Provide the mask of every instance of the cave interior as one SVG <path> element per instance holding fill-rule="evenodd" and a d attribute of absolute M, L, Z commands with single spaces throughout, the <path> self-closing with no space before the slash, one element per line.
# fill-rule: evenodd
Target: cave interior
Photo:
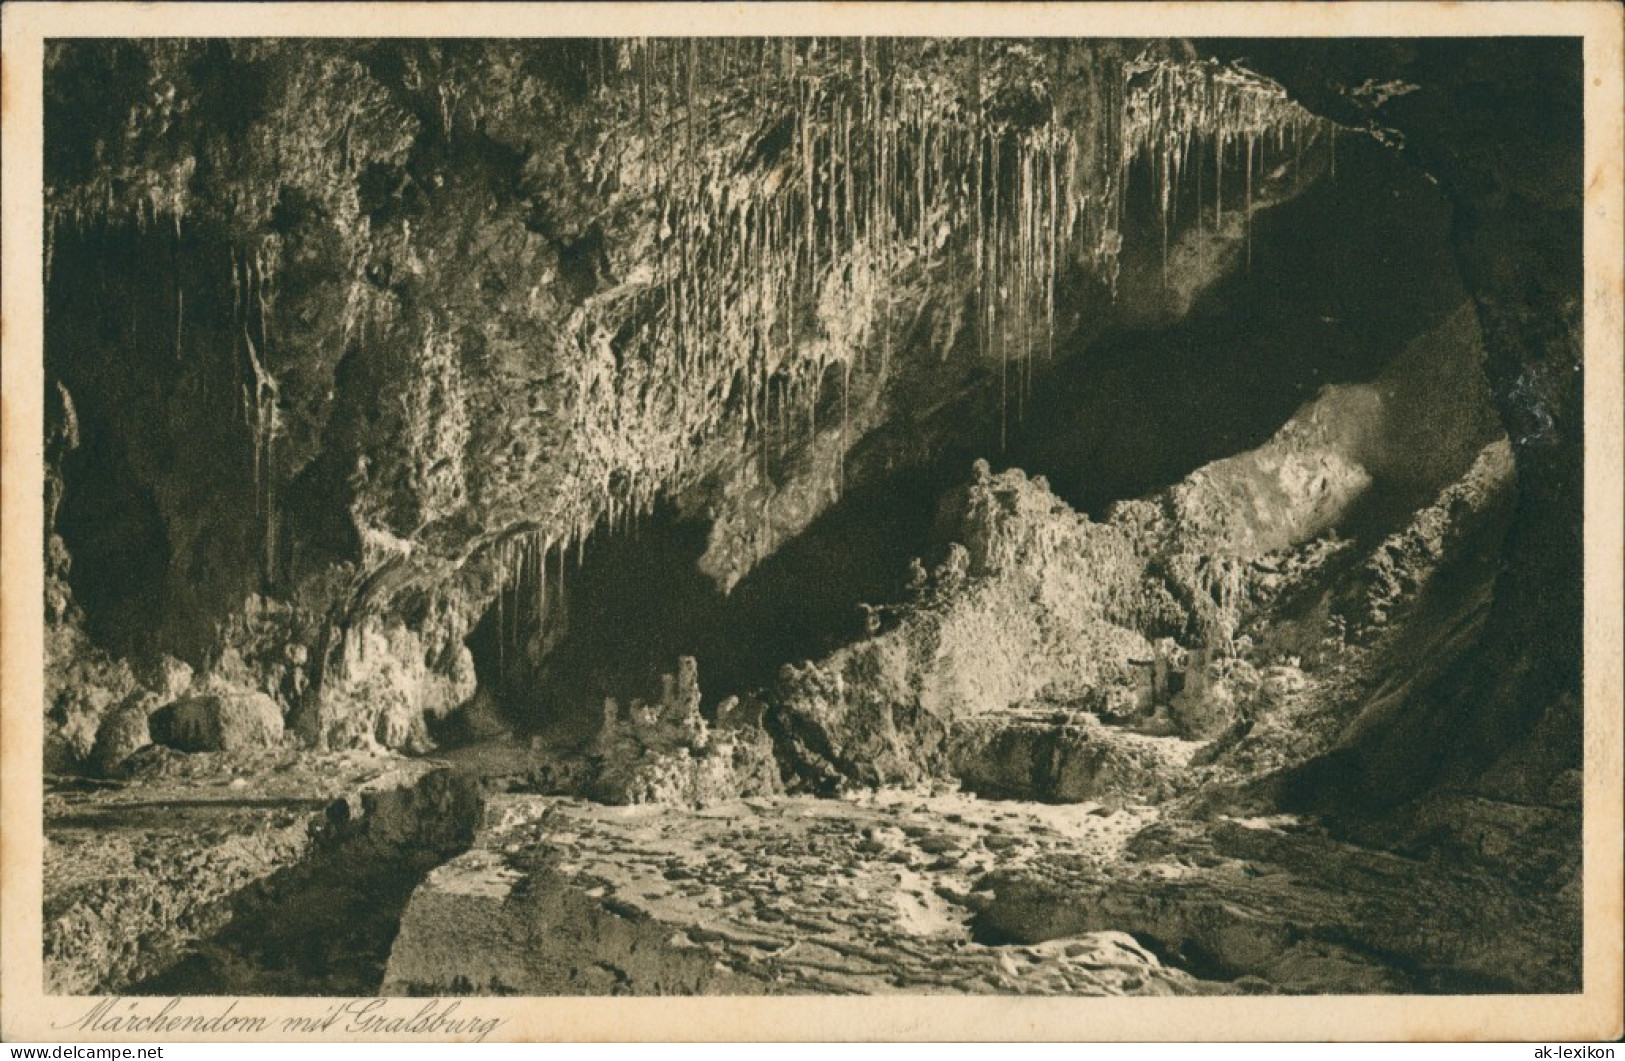
<path fill-rule="evenodd" d="M 835 991 L 936 984 L 898 940 L 951 942 L 974 990 L 1081 994 L 1573 990 L 1579 981 L 1581 54 L 1567 39 L 1392 42 L 696 38 L 527 41 L 62 40 L 46 51 L 46 829 L 81 867 L 47 888 L 51 982 L 102 991 L 644 993 Z M 608 808 L 642 807 L 684 840 L 663 878 L 755 893 L 675 861 L 758 853 L 707 817 L 744 804 L 801 849 L 790 876 L 848 858 L 852 893 L 785 940 L 846 955 L 841 976 L 739 943 L 639 877 L 648 820 L 604 818 Z M 193 800 L 255 835 L 293 835 L 241 789 L 325 799 L 327 828 L 198 885 L 177 862 L 150 873 L 119 961 L 81 924 L 123 869 L 108 837 L 208 845 L 203 824 L 161 828 L 132 807 Z M 530 882 L 495 913 L 531 933 L 522 959 L 456 951 L 457 889 L 433 883 L 482 850 Z M 302 908 L 313 900 L 369 917 L 347 936 Z M 831 853 L 814 823 L 839 812 L 859 846 Z M 758 895 L 749 932 L 776 933 L 787 915 Z M 995 960 L 1014 947 L 1042 970 L 1016 984 Z M 1141 969 L 1130 981 L 1099 973 L 1102 946 Z M 959 832 L 1019 812 L 1023 837 Z M 603 863 L 577 881 L 558 866 Z"/>

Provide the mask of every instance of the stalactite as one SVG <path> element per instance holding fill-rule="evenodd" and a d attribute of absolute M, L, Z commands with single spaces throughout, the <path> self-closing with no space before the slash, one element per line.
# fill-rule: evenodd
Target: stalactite
<path fill-rule="evenodd" d="M 850 361 L 842 361 L 841 425 L 838 461 L 838 475 L 837 498 L 845 493 L 845 467 L 847 452 L 847 436 L 849 417 L 850 373 Z"/>
<path fill-rule="evenodd" d="M 236 249 L 228 247 L 229 274 L 231 286 L 230 335 L 230 353 L 235 373 L 239 351 L 238 340 L 244 329 L 241 319 L 240 275 Z M 239 378 L 234 389 L 234 398 L 239 402 L 238 415 L 244 418 L 245 426 L 248 426 L 246 392 Z"/>
<path fill-rule="evenodd" d="M 1044 273 L 1046 289 L 1045 302 L 1045 314 L 1047 341 L 1047 359 L 1053 362 L 1054 354 L 1055 322 L 1055 298 L 1057 274 L 1059 270 L 1057 255 L 1057 230 L 1059 212 L 1057 208 L 1057 172 L 1056 155 L 1053 149 L 1046 153 L 1048 169 L 1048 196 L 1049 204 L 1047 214 L 1048 259 Z"/>
<path fill-rule="evenodd" d="M 1000 451 L 1007 449 L 1008 371 L 1007 349 L 997 325 L 1004 277 L 1000 268 L 1003 249 L 1003 235 L 1000 190 L 1000 182 L 1002 163 L 1001 140 L 996 136 L 992 143 L 991 168 L 991 222 L 992 226 L 991 245 L 992 249 L 989 265 L 986 326 L 999 350 L 1000 368 Z"/>
<path fill-rule="evenodd" d="M 244 362 L 238 388 L 244 425 L 250 437 L 252 473 L 256 517 L 259 525 L 261 575 L 268 585 L 276 579 L 275 442 L 279 429 L 278 414 L 279 387 L 270 367 L 271 337 L 266 291 L 270 269 L 263 249 L 256 248 L 251 255 L 231 251 L 234 340 L 240 336 Z"/>
<path fill-rule="evenodd" d="M 508 676 L 506 644 L 505 607 L 505 586 L 507 578 L 507 569 L 505 551 L 498 556 L 497 566 L 500 573 L 497 591 L 495 595 L 495 624 L 494 639 L 496 650 L 499 685 L 506 687 Z"/>
<path fill-rule="evenodd" d="M 1120 148 L 1120 180 L 1125 181 L 1129 166 L 1139 159 L 1147 159 L 1156 180 L 1165 244 L 1178 224 L 1179 179 L 1202 140 L 1210 141 L 1214 168 L 1214 229 L 1224 231 L 1224 174 L 1229 146 L 1239 141 L 1247 195 L 1245 224 L 1250 240 L 1253 168 L 1271 139 L 1283 146 L 1288 137 L 1298 138 L 1332 126 L 1298 108 L 1279 85 L 1242 70 L 1213 63 L 1173 63 L 1147 56 L 1125 66 L 1125 97 Z"/>
<path fill-rule="evenodd" d="M 603 83 L 603 91 L 644 131 L 638 150 L 615 154 L 598 179 L 606 196 L 644 197 L 659 254 L 653 278 L 590 298 L 563 332 L 565 361 L 576 375 L 574 426 L 580 455 L 580 495 L 568 501 L 577 523 L 604 516 L 612 532 L 648 509 L 659 489 L 682 482 L 695 446 L 734 432 L 750 447 L 763 481 L 803 430 L 816 433 L 823 379 L 833 360 L 842 363 L 840 446 L 850 443 L 850 390 L 870 394 L 893 373 L 894 314 L 932 290 L 956 258 L 970 267 L 978 357 L 1000 362 L 1000 441 L 1008 444 L 1010 389 L 1022 419 L 1035 382 L 1034 356 L 1055 353 L 1057 275 L 1072 261 L 1086 262 L 1114 292 L 1129 168 L 1141 161 L 1157 185 L 1166 256 L 1181 219 L 1181 187 L 1194 163 L 1201 219 L 1205 162 L 1212 155 L 1215 227 L 1224 224 L 1223 177 L 1230 143 L 1302 137 L 1318 128 L 1275 84 L 1232 68 L 1148 58 L 1093 67 L 1101 113 L 1060 118 L 1057 45 L 1036 49 L 971 40 L 951 48 L 908 41 L 645 41 L 606 42 L 603 67 L 628 73 Z M 638 486 L 612 494 L 613 472 L 638 469 Z M 776 155 L 758 151 L 775 128 L 790 134 Z M 930 63 L 959 64 L 953 77 L 932 77 Z M 758 130 L 754 139 L 731 141 L 735 129 Z M 1006 93 L 1022 93 L 1018 107 L 1003 107 Z M 637 171 L 617 168 L 638 157 Z"/>
<path fill-rule="evenodd" d="M 1204 172 L 1206 163 L 1205 158 L 1194 150 L 1189 150 L 1189 165 L 1195 169 L 1195 225 L 1197 229 L 1201 228 L 1205 221 L 1205 193 L 1204 189 L 1205 179 Z"/>
<path fill-rule="evenodd" d="M 1245 218 L 1246 268 L 1250 274 L 1252 258 L 1253 204 L 1253 166 L 1254 144 L 1252 134 L 1248 133 L 1245 140 Z"/>
<path fill-rule="evenodd" d="M 44 220 L 43 284 L 48 288 L 51 280 L 55 246 L 57 237 L 57 230 L 60 220 L 60 210 L 47 210 Z"/>

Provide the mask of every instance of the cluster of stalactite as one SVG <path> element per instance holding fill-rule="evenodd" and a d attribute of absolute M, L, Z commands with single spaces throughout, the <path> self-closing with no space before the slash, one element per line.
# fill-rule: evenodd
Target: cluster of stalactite
<path fill-rule="evenodd" d="M 659 248 L 648 269 L 586 302 L 566 331 L 577 384 L 575 427 L 584 441 L 583 479 L 606 484 L 601 506 L 614 525 L 622 508 L 646 509 L 661 486 L 678 480 L 695 443 L 738 421 L 760 446 L 791 423 L 814 424 L 830 367 L 839 366 L 841 388 L 883 385 L 888 375 L 895 307 L 906 290 L 930 287 L 943 261 L 970 252 L 981 354 L 1000 362 L 1001 410 L 1022 410 L 1034 356 L 1054 345 L 1056 276 L 1081 250 L 1101 273 L 1114 274 L 1118 219 L 1128 167 L 1144 155 L 1154 161 L 1166 227 L 1189 156 L 1204 141 L 1213 145 L 1217 186 L 1231 153 L 1241 153 L 1247 193 L 1267 147 L 1298 150 L 1318 125 L 1274 84 L 1217 64 L 1142 60 L 1121 68 L 1122 91 L 1104 97 L 1117 113 L 1092 115 L 1092 123 L 1121 130 L 1117 172 L 1080 171 L 1079 129 L 1058 121 L 1046 48 L 1002 42 L 645 40 L 603 43 L 599 53 L 600 94 L 615 106 L 620 126 L 596 169 L 600 187 L 646 192 Z M 621 496 L 606 489 L 616 472 L 628 477 Z M 1214 189 L 1216 219 L 1222 219 L 1223 186 Z"/>
<path fill-rule="evenodd" d="M 277 507 L 274 459 L 278 428 L 279 389 L 273 370 L 269 300 L 274 281 L 274 252 L 263 246 L 243 255 L 232 253 L 232 346 L 237 377 L 238 414 L 250 436 L 256 515 L 261 532 L 261 579 L 268 587 L 277 580 Z M 177 359 L 183 356 L 184 290 L 176 284 L 175 330 Z"/>
<path fill-rule="evenodd" d="M 679 479 L 696 443 L 737 426 L 766 459 L 774 439 L 794 429 L 816 430 L 819 399 L 836 381 L 843 396 L 852 386 L 881 386 L 890 374 L 896 309 L 908 293 L 927 298 L 946 260 L 970 258 L 985 353 L 1000 360 L 1007 394 L 1021 385 L 1013 368 L 1053 342 L 1055 278 L 1099 192 L 1080 168 L 1076 132 L 1057 121 L 1041 50 L 988 43 L 839 40 L 679 41 L 639 40 L 604 44 L 599 88 L 627 135 L 613 137 L 596 174 L 600 187 L 646 194 L 657 249 L 647 271 L 586 302 L 567 331 L 577 386 L 574 426 L 583 443 L 584 479 L 606 483 L 603 507 L 613 525 L 629 509 L 647 508 L 659 487 Z M 623 494 L 606 489 L 616 472 L 625 476 Z"/>
<path fill-rule="evenodd" d="M 1267 153 L 1298 162 L 1308 146 L 1322 143 L 1334 151 L 1335 126 L 1297 106 L 1279 85 L 1238 68 L 1213 62 L 1170 63 L 1145 57 L 1126 64 L 1120 155 L 1124 170 L 1143 161 L 1151 167 L 1161 214 L 1163 247 L 1166 258 L 1171 232 L 1179 223 L 1178 208 L 1184 186 L 1194 180 L 1199 221 L 1207 221 L 1207 202 L 1212 202 L 1211 223 L 1216 230 L 1224 226 L 1226 168 L 1239 161 L 1242 174 L 1242 222 L 1245 226 L 1249 261 L 1255 177 L 1268 169 Z M 1211 161 L 1212 189 L 1200 187 Z"/>
<path fill-rule="evenodd" d="M 764 472 L 822 426 L 844 454 L 853 399 L 871 402 L 896 376 L 894 352 L 923 304 L 952 309 L 956 342 L 997 372 L 1001 431 L 1023 414 L 1035 368 L 1056 342 L 1058 281 L 1075 272 L 1114 288 L 1130 167 L 1151 162 L 1168 227 L 1196 152 L 1212 148 L 1215 222 L 1223 222 L 1223 172 L 1239 155 L 1248 188 L 1265 149 L 1300 150 L 1316 126 L 1275 84 L 1230 67 L 1150 56 L 1125 63 L 1120 48 L 1057 40 L 740 38 L 660 40 L 619 38 L 569 46 L 595 147 L 570 146 L 570 169 L 587 184 L 566 211 L 577 230 L 599 226 L 614 263 L 573 294 L 552 360 L 565 371 L 568 443 L 548 499 L 537 498 L 528 527 L 498 526 L 475 547 L 511 578 L 522 554 L 579 551 L 594 526 L 622 527 L 705 469 L 714 443 L 745 445 Z M 47 187 L 47 257 L 59 225 L 172 222 L 178 242 L 194 191 L 232 234 L 233 362 L 264 533 L 264 581 L 277 581 L 276 454 L 279 392 L 272 330 L 279 238 L 266 227 L 281 186 L 312 195 L 365 262 L 368 233 L 356 195 L 362 170 L 407 159 L 421 123 L 393 100 L 370 65 L 343 48 L 293 63 L 274 44 L 230 46 L 231 59 L 257 70 L 274 115 L 236 145 L 195 114 L 197 48 L 177 43 L 146 50 L 147 90 L 108 128 L 121 145 L 82 182 Z M 441 135 L 448 140 L 465 96 L 515 101 L 491 113 L 508 122 L 530 105 L 480 62 L 433 64 Z M 341 341 L 364 342 L 373 306 L 352 276 Z M 176 283 L 177 357 L 186 308 Z M 193 188 L 201 159 L 213 174 L 207 187 Z M 449 490 L 432 516 L 469 495 Z M 422 94 L 421 71 L 407 88 Z"/>
<path fill-rule="evenodd" d="M 1152 58 L 1105 66 L 1093 104 L 1104 112 L 1066 117 L 1052 91 L 1061 42 L 688 39 L 602 41 L 591 75 L 611 118 L 593 174 L 606 199 L 641 195 L 656 237 L 653 259 L 580 305 L 564 334 L 576 389 L 573 426 L 584 487 L 562 547 L 584 538 L 602 517 L 612 529 L 652 507 L 658 491 L 680 482 L 699 444 L 734 430 L 764 461 L 799 432 L 814 432 L 832 368 L 838 374 L 840 432 L 852 387 L 882 388 L 890 376 L 896 309 L 969 272 L 978 356 L 999 362 L 1001 435 L 1023 411 L 1036 359 L 1052 353 L 1056 330 L 1056 283 L 1065 268 L 1080 268 L 1115 286 L 1123 194 L 1132 164 L 1153 160 L 1166 221 L 1192 151 L 1210 143 L 1218 172 L 1241 153 L 1248 189 L 1266 143 L 1298 151 L 1320 125 L 1273 83 L 1233 68 Z M 1105 134 L 1105 166 L 1079 139 Z"/>
<path fill-rule="evenodd" d="M 497 588 L 492 615 L 498 681 L 502 686 L 530 674 L 563 624 L 567 602 L 566 590 L 570 548 L 562 543 L 556 546 L 546 532 L 533 530 L 508 537 L 496 546 L 498 569 L 505 573 Z M 575 536 L 578 563 L 585 544 L 585 535 Z"/>

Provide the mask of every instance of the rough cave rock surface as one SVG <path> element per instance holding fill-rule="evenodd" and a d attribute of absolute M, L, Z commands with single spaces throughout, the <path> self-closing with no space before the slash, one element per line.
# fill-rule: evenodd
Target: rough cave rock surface
<path fill-rule="evenodd" d="M 1567 42 L 1074 42 L 742 39 L 725 41 L 56 41 L 46 51 L 45 955 L 49 989 L 67 992 L 349 994 L 1551 992 L 1578 988 L 1580 932 L 1580 63 Z"/>
<path fill-rule="evenodd" d="M 177 657 L 205 674 L 276 698 L 300 739 L 319 747 L 428 748 L 433 724 L 471 699 L 477 670 L 465 643 L 481 622 L 495 622 L 494 666 L 505 671 L 548 643 L 549 579 L 594 536 L 619 532 L 665 497 L 712 524 L 702 569 L 725 592 L 874 470 L 905 461 L 922 413 L 1006 436 L 1040 367 L 1111 315 L 1123 240 L 1116 215 L 1132 167 L 1168 174 L 1168 155 L 1195 135 L 1211 142 L 1222 169 L 1260 168 L 1256 188 L 1232 172 L 1231 221 L 1293 193 L 1324 166 L 1326 128 L 1267 82 L 1223 67 L 1101 43 L 1043 50 L 968 42 L 589 42 L 550 44 L 179 42 L 52 48 L 47 113 L 52 437 L 47 448 L 55 615 L 75 615 L 115 657 Z M 1139 316 L 1171 312 L 1163 283 L 1124 297 Z M 64 757 L 84 757 L 89 738 L 66 734 Z M 1265 152 L 1302 162 L 1262 171 Z"/>

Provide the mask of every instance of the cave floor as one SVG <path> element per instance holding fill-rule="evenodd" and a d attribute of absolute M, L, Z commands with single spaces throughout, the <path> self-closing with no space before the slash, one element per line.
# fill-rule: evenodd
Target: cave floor
<path fill-rule="evenodd" d="M 248 759 L 221 755 L 163 755 L 124 783 L 64 784 L 47 791 L 45 878 L 47 989 L 68 993 L 333 994 L 497 993 L 502 994 L 989 992 L 1071 995 L 1216 993 L 1234 990 L 1169 967 L 1131 936 L 1106 929 L 1028 945 L 977 941 L 977 882 L 996 869 L 1016 869 L 1058 853 L 1105 868 L 1157 814 L 1156 809 L 991 801 L 948 790 L 884 790 L 835 799 L 777 795 L 698 810 L 658 805 L 615 807 L 578 799 L 502 791 L 534 757 L 529 748 L 496 742 L 425 760 L 380 753 L 270 752 Z M 448 788 L 473 800 L 446 799 Z"/>
<path fill-rule="evenodd" d="M 996 867 L 1017 868 L 1058 852 L 1105 866 L 1156 813 L 1148 807 L 1107 812 L 1094 804 L 995 803 L 959 793 L 891 790 L 840 799 L 771 797 L 694 810 L 656 806 L 610 807 L 575 799 L 516 794 L 493 796 L 476 846 L 432 872 L 408 905 L 386 974 L 385 993 L 438 993 L 461 989 L 517 994 L 986 992 L 1073 995 L 1210 993 L 1228 989 L 1164 965 L 1132 937 L 1108 929 L 1027 945 L 977 942 L 977 883 Z"/>
<path fill-rule="evenodd" d="M 532 749 L 498 742 L 423 760 L 382 753 L 270 752 L 246 762 L 222 756 L 166 755 L 122 785 L 62 786 L 46 795 L 46 967 L 50 991 L 185 994 L 630 994 L 995 993 L 1057 996 L 1528 991 L 1572 978 L 1577 958 L 1561 945 L 1578 917 L 1578 896 L 1523 888 L 1505 864 L 1381 850 L 1336 839 L 1312 819 L 1213 812 L 1200 797 L 1152 803 L 1047 803 L 983 798 L 945 786 L 863 791 L 840 798 L 771 795 L 697 809 L 667 805 L 616 806 L 523 790 Z M 1482 843 L 1522 851 L 1555 825 L 1527 807 L 1464 798 L 1444 810 L 1450 821 L 1472 823 Z"/>
<path fill-rule="evenodd" d="M 350 752 L 336 755 L 275 749 L 253 757 L 171 753 L 150 757 L 138 776 L 124 783 L 65 781 L 48 786 L 45 796 L 44 931 L 46 990 L 76 994 L 129 989 L 172 969 L 196 943 L 228 928 L 245 900 L 275 877 L 317 857 L 317 840 L 331 820 L 330 808 L 415 784 L 434 764 L 386 753 Z"/>
<path fill-rule="evenodd" d="M 428 875 L 405 909 L 385 975 L 386 994 L 996 993 L 1076 996 L 1267 993 L 1501 992 L 1564 981 L 1574 956 L 1553 947 L 1575 909 L 1530 900 L 1495 872 L 1458 860 L 1406 856 L 1336 840 L 1314 822 L 1291 817 L 1197 816 L 1189 805 L 1120 807 L 987 800 L 956 791 L 892 789 L 835 799 L 768 797 L 697 810 L 658 806 L 612 807 L 569 798 L 510 793 L 491 796 L 474 846 Z M 1493 821 L 1509 808 L 1479 807 L 1481 820 Z"/>

